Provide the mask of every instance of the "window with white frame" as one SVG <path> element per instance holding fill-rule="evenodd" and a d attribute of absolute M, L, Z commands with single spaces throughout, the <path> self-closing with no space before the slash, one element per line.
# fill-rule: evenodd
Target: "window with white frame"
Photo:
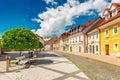
<path fill-rule="evenodd" d="M 76 34 L 78 31 L 78 29 L 76 29 Z"/>
<path fill-rule="evenodd" d="M 114 50 L 118 50 L 118 44 L 116 42 L 114 45 Z"/>
<path fill-rule="evenodd" d="M 81 40 L 81 36 L 79 36 L 79 43 Z"/>
<path fill-rule="evenodd" d="M 107 28 L 105 31 L 105 37 L 109 37 L 108 36 L 109 33 Z"/>
<path fill-rule="evenodd" d="M 96 45 L 96 51 L 98 51 L 98 45 Z"/>
<path fill-rule="evenodd" d="M 115 9 L 113 10 L 112 11 L 112 16 L 115 16 L 117 14 L 117 10 Z"/>
<path fill-rule="evenodd" d="M 110 17 L 110 15 L 108 14 L 107 15 L 106 13 L 105 18 L 107 21 Z"/>
<path fill-rule="evenodd" d="M 81 27 L 80 26 L 79 31 L 82 31 L 83 27 Z"/>
<path fill-rule="evenodd" d="M 113 29 L 113 34 L 116 35 L 118 34 L 118 26 L 115 26 Z"/>
<path fill-rule="evenodd" d="M 98 33 L 96 33 L 96 39 L 98 39 Z"/>

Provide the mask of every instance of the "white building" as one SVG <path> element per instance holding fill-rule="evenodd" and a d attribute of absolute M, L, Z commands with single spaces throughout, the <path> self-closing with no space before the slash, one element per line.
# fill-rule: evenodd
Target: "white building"
<path fill-rule="evenodd" d="M 84 34 L 80 31 L 82 31 L 84 27 L 80 25 L 81 26 L 74 27 L 76 28 L 71 28 L 69 32 L 70 33 L 69 38 L 69 50 L 70 52 L 83 53 L 84 51 L 84 41 L 83 43 L 84 39 Z"/>
<path fill-rule="evenodd" d="M 93 30 L 87 33 L 88 35 L 88 53 L 99 54 L 100 54 L 100 38 L 99 29 L 94 29 L 96 30 Z"/>

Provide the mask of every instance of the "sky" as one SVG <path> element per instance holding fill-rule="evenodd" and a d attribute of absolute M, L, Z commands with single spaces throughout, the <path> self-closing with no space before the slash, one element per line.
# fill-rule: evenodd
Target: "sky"
<path fill-rule="evenodd" d="M 28 29 L 33 31 L 41 36 L 45 39 L 53 37 L 59 36 L 64 32 L 68 30 L 72 27 L 75 27 L 81 24 L 83 24 L 87 23 L 88 20 L 92 20 L 100 16 L 105 8 L 111 6 L 109 5 L 113 2 L 120 2 L 120 0 L 0 0 L 0 38 L 4 33 L 5 31 L 13 28 L 20 27 L 28 28 Z"/>

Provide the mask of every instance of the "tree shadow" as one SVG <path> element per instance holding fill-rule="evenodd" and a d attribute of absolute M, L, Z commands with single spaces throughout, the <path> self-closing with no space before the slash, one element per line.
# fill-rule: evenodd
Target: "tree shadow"
<path fill-rule="evenodd" d="M 52 64 L 54 62 L 52 60 L 48 60 L 42 59 L 44 60 L 31 60 L 25 63 L 25 67 L 23 68 L 28 68 L 32 65 L 39 65 L 48 64 Z"/>
<path fill-rule="evenodd" d="M 39 53 L 38 55 L 37 53 L 37 57 L 41 58 L 44 57 L 61 57 L 61 56 L 54 54 L 43 53 Z"/>
<path fill-rule="evenodd" d="M 8 55 L 11 57 L 11 60 L 16 60 L 17 57 L 19 57 L 19 53 L 21 52 L 18 51 L 13 51 L 9 52 L 5 52 L 1 55 L 0 60 L 1 61 L 5 61 L 5 56 Z M 28 52 L 23 51 L 23 54 L 26 56 L 24 57 L 28 57 Z"/>

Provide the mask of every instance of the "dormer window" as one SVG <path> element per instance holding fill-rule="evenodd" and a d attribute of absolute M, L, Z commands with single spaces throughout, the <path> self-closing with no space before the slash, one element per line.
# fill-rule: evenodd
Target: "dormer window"
<path fill-rule="evenodd" d="M 110 17 L 110 15 L 108 14 L 107 15 L 106 13 L 105 18 L 107 21 Z"/>
<path fill-rule="evenodd" d="M 117 14 L 117 10 L 115 9 L 113 10 L 112 11 L 112 16 L 115 16 Z"/>
<path fill-rule="evenodd" d="M 76 29 L 76 34 L 78 31 L 78 29 Z"/>
<path fill-rule="evenodd" d="M 80 26 L 79 31 L 82 31 L 83 27 L 81 27 Z"/>

